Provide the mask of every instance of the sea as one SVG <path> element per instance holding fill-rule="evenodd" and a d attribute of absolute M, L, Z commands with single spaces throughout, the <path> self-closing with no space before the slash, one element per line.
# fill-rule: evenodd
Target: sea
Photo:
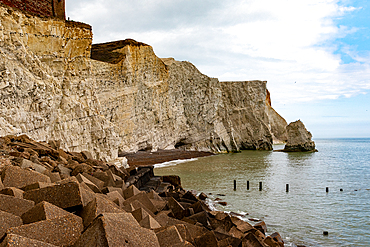
<path fill-rule="evenodd" d="M 288 153 L 272 151 L 243 151 L 239 153 L 222 154 L 183 161 L 174 161 L 156 165 L 154 171 L 156 175 L 179 175 L 184 189 L 207 193 L 209 205 L 217 210 L 238 213 L 239 217 L 253 225 L 258 220 L 262 220 L 267 224 L 268 234 L 279 232 L 287 246 L 303 245 L 308 246 L 370 246 L 370 138 L 356 139 L 314 139 L 318 152 L 312 153 Z M 274 150 L 284 149 L 284 145 L 274 145 Z M 227 202 L 226 207 L 218 204 L 219 200 Z M 237 183 L 234 191 L 234 179 Z M 259 189 L 262 181 L 262 190 Z"/>

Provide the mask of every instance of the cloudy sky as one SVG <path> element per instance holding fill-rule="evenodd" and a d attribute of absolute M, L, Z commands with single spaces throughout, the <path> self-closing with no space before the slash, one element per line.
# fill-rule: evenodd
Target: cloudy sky
<path fill-rule="evenodd" d="M 67 16 L 73 20 L 87 23 L 93 26 L 94 43 L 100 43 L 131 38 L 151 45 L 158 57 L 173 57 L 177 60 L 191 61 L 203 74 L 218 78 L 222 81 L 237 80 L 268 80 L 267 86 L 271 93 L 273 107 L 289 122 L 301 119 L 316 138 L 335 137 L 370 137 L 370 4 L 365 0 L 354 1 L 316 0 L 140 0 L 133 1 L 122 0 L 66 0 Z"/>

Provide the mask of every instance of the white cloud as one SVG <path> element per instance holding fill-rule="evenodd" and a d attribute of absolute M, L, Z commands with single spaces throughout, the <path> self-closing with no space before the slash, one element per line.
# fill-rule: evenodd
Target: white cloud
<path fill-rule="evenodd" d="M 341 49 L 357 62 L 350 64 L 343 64 L 340 55 L 334 53 L 339 48 L 332 42 L 357 31 L 356 27 L 336 26 L 335 20 L 356 9 L 350 6 L 340 6 L 336 0 L 251 0 L 247 1 L 239 0 L 224 1 L 218 0 L 159 0 L 155 1 L 147 0 L 130 1 L 110 0 L 98 0 L 92 1 L 76 0 L 72 3 L 67 3 L 67 15 L 73 19 L 87 22 L 93 26 L 94 34 L 94 42 L 103 42 L 131 38 L 152 45 L 159 57 L 173 57 L 179 60 L 187 60 L 193 63 L 204 73 L 212 77 L 217 77 L 221 80 L 267 80 L 275 104 L 281 104 L 326 99 L 335 99 L 341 96 L 350 97 L 370 89 L 370 85 L 366 78 L 370 78 L 370 54 L 357 54 L 355 47 L 345 46 Z"/>

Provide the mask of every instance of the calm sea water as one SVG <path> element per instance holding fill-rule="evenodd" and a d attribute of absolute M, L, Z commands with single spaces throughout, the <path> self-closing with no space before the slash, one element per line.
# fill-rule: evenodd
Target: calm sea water
<path fill-rule="evenodd" d="M 291 243 L 309 246 L 370 246 L 370 139 L 320 139 L 315 141 L 318 153 L 287 153 L 267 151 L 245 151 L 234 154 L 226 154 L 202 158 L 184 163 L 173 163 L 160 168 L 155 168 L 155 175 L 164 175 L 175 174 L 181 176 L 183 188 L 190 190 L 196 190 L 200 192 L 211 193 L 210 197 L 214 199 L 218 197 L 227 202 L 227 206 L 216 206 L 218 210 L 248 213 L 243 219 L 257 218 L 265 221 L 268 227 L 268 233 L 279 232 L 289 247 Z M 237 180 L 237 191 L 233 190 L 233 180 Z M 263 183 L 263 190 L 259 192 L 259 182 Z M 329 236 L 323 236 L 323 231 L 329 231 Z M 250 189 L 247 191 L 247 181 L 250 181 Z M 286 193 L 286 184 L 289 184 L 290 190 Z M 273 147 L 280 150 L 285 146 L 279 146 Z M 329 192 L 325 193 L 328 186 Z"/>

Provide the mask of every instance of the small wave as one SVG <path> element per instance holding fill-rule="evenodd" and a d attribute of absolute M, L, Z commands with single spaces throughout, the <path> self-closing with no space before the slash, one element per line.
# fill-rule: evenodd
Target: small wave
<path fill-rule="evenodd" d="M 193 158 L 189 159 L 185 159 L 175 160 L 170 161 L 157 164 L 154 165 L 154 168 L 161 168 L 171 166 L 176 166 L 177 164 L 193 161 L 198 160 L 198 158 Z"/>

